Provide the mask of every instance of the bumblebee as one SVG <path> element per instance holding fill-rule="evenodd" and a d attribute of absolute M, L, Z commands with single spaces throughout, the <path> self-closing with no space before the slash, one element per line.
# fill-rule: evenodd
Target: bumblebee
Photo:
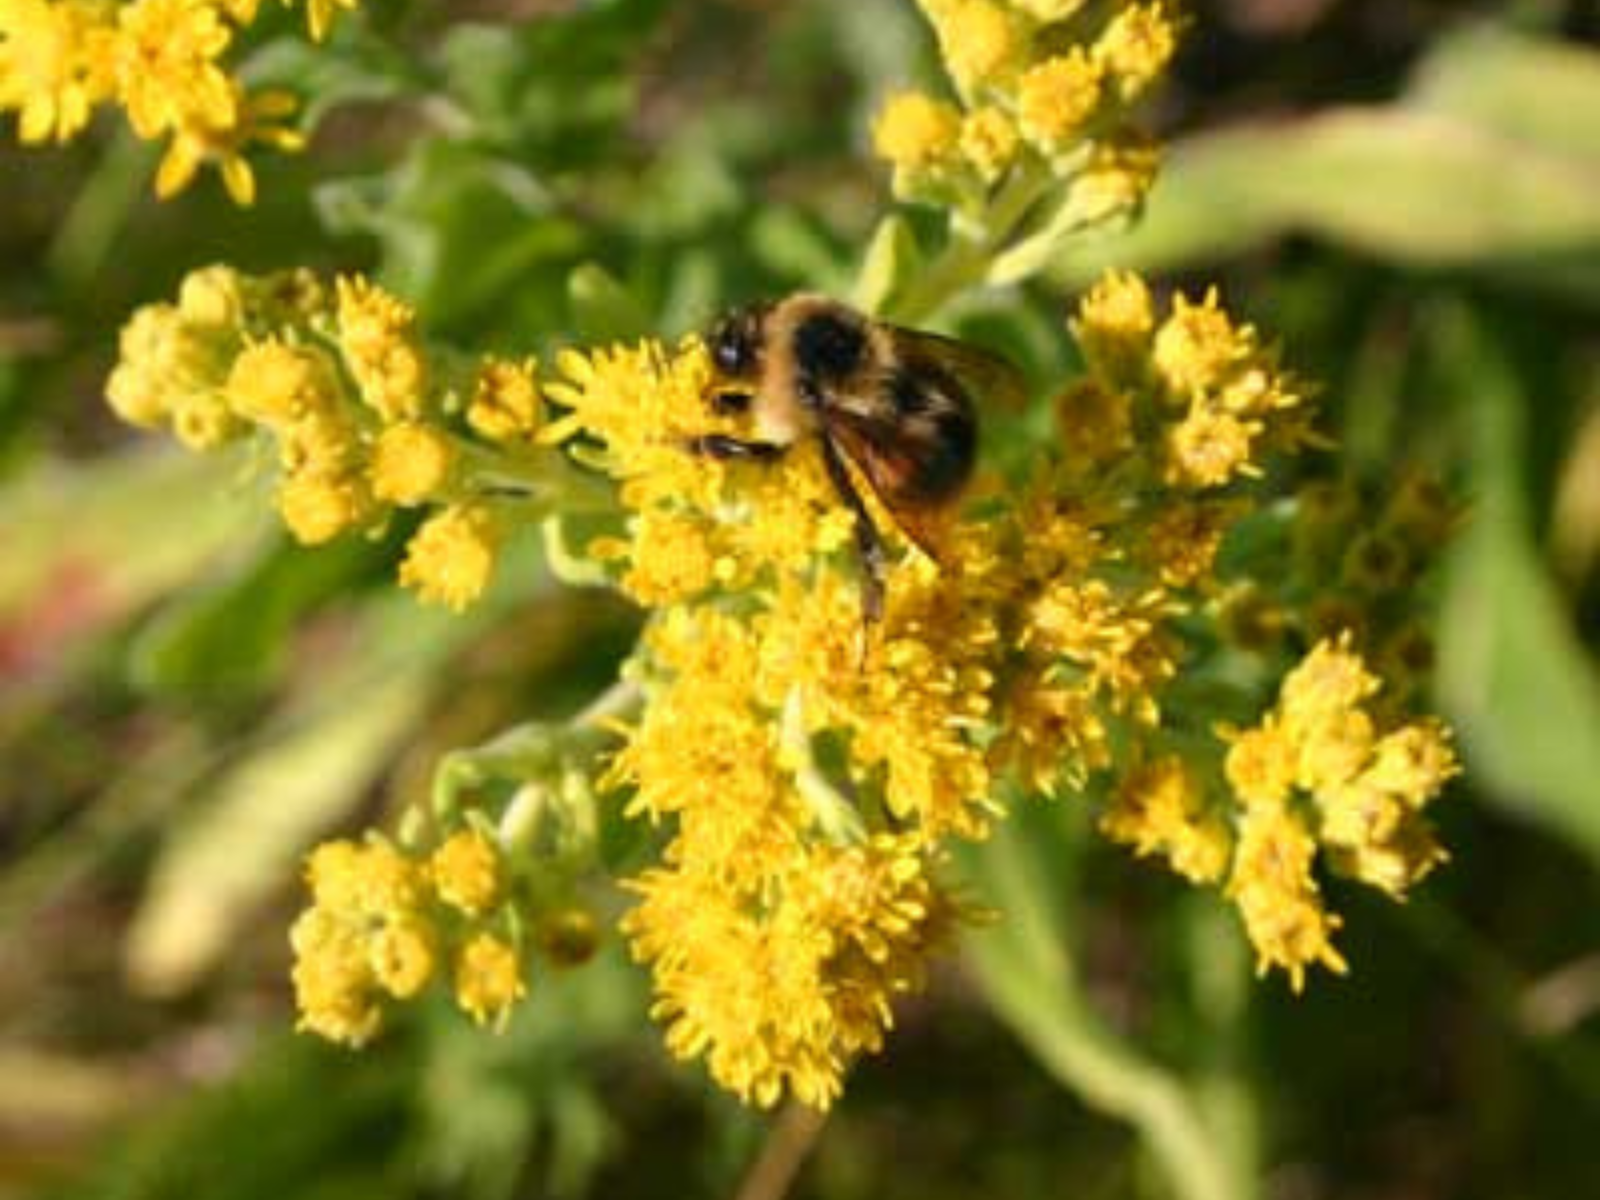
<path fill-rule="evenodd" d="M 856 547 L 862 570 L 862 613 L 869 624 L 882 618 L 886 564 L 884 539 L 856 485 L 857 472 L 911 542 L 937 559 L 929 521 L 956 500 L 972 473 L 978 446 L 978 422 L 971 389 L 1019 394 L 1022 382 L 1015 368 L 1001 358 L 960 341 L 879 322 L 820 294 L 801 294 L 735 311 L 711 328 L 706 340 L 720 381 L 711 404 L 720 415 L 748 414 L 753 418 L 755 441 L 711 434 L 694 439 L 692 449 L 711 458 L 774 461 L 803 439 L 816 437 L 829 479 L 854 518 Z"/>

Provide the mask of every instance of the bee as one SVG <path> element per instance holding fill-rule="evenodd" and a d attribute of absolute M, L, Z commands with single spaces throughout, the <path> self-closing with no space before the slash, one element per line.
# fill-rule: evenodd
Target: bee
<path fill-rule="evenodd" d="M 692 450 L 712 458 L 775 461 L 803 439 L 816 438 L 830 482 L 854 517 L 854 537 L 862 574 L 862 615 L 869 626 L 882 617 L 887 565 L 884 538 L 858 488 L 853 472 L 859 475 L 908 539 L 937 560 L 938 554 L 931 538 L 932 520 L 956 500 L 973 472 L 980 430 L 971 388 L 1018 395 L 1021 377 L 1008 361 L 957 340 L 879 322 L 822 295 L 801 294 L 729 313 L 708 332 L 706 341 L 720 380 L 710 404 L 721 415 L 750 414 L 756 438 L 751 441 L 713 433 L 693 439 Z"/>

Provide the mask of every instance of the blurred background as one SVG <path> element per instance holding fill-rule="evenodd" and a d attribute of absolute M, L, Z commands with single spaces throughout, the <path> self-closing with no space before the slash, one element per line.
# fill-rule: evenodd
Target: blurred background
<path fill-rule="evenodd" d="M 460 619 L 421 609 L 391 586 L 396 542 L 294 549 L 230 460 L 184 456 L 118 426 L 101 400 L 121 321 L 195 267 L 365 269 L 415 303 L 431 336 L 477 351 L 692 329 L 732 301 L 845 282 L 884 203 L 884 175 L 864 151 L 872 108 L 893 83 L 937 79 L 937 58 L 913 5 L 894 1 L 453 0 L 369 5 L 322 48 L 298 37 L 298 14 L 264 14 L 243 60 L 252 81 L 293 81 L 316 96 L 310 153 L 256 160 L 262 199 L 240 212 L 211 178 L 166 205 L 149 197 L 155 152 L 110 121 L 62 150 L 0 152 L 0 1197 L 145 1198 L 779 1196 L 784 1164 L 800 1164 L 788 1194 L 832 1200 L 1071 1194 L 1080 1200 L 1162 1194 L 1131 1133 L 1061 1091 L 980 1003 L 953 959 L 824 1123 L 753 1115 L 668 1058 L 646 1016 L 646 982 L 613 941 L 586 970 L 543 980 L 502 1038 L 423 1006 L 372 1049 L 353 1055 L 293 1034 L 286 968 L 300 854 L 318 839 L 384 821 L 425 790 L 435 758 L 518 720 L 568 714 L 615 672 L 637 622 L 621 601 L 553 584 L 529 543 L 494 600 Z M 1590 0 L 1202 0 L 1175 72 L 1150 115 L 1171 151 L 1143 227 L 1084 247 L 1043 280 L 966 314 L 1007 337 L 1036 374 L 1060 367 L 1061 320 L 1074 294 L 1108 262 L 1191 288 L 1218 281 L 1231 307 L 1281 339 L 1290 365 L 1323 383 L 1326 418 L 1359 485 L 1378 492 L 1409 466 L 1436 471 L 1471 507 L 1436 582 L 1437 705 L 1457 727 L 1467 771 L 1436 811 L 1453 858 L 1403 907 L 1334 884 L 1351 975 L 1319 978 L 1298 998 L 1274 978 L 1249 992 L 1242 1056 L 1260 1131 L 1264 1195 L 1280 1200 L 1600 1195 L 1600 673 L 1600 8 Z M 1073 864 L 1072 912 L 1097 1005 L 1149 1045 L 1181 1056 L 1196 1027 L 1168 990 L 1182 927 L 1223 902 L 1098 844 Z"/>

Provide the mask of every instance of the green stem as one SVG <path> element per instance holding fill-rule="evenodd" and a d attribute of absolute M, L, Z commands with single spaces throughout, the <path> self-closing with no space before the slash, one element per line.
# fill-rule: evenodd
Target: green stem
<path fill-rule="evenodd" d="M 972 233 L 953 232 L 943 251 L 924 269 L 903 294 L 891 297 L 886 316 L 905 325 L 919 325 L 939 311 L 955 295 L 983 281 L 992 260 L 1054 180 L 1047 169 L 1035 168 L 1019 172 L 998 191 Z"/>
<path fill-rule="evenodd" d="M 1068 955 L 1053 903 L 1054 881 L 1049 880 L 1039 852 L 1010 822 L 979 852 L 985 885 L 1005 911 L 1000 923 L 969 937 L 970 961 L 978 985 L 1001 1020 L 1009 1026 L 1050 1074 L 1094 1109 L 1130 1124 L 1138 1131 L 1178 1200 L 1248 1200 L 1256 1190 L 1241 1156 L 1224 1152 L 1218 1130 L 1208 1123 L 1200 1090 L 1138 1051 L 1106 1025 L 1089 1005 Z"/>

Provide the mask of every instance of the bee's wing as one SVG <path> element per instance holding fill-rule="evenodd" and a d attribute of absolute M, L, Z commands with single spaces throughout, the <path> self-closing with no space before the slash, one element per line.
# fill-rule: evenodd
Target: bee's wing
<path fill-rule="evenodd" d="M 867 481 L 901 530 L 936 561 L 946 502 L 954 497 L 970 473 L 976 450 L 976 425 L 967 395 L 952 377 L 933 370 L 914 375 L 902 369 L 891 379 L 883 380 L 866 394 L 831 394 L 826 399 L 824 427 L 838 448 Z M 915 411 L 907 412 L 891 398 L 898 393 L 904 402 L 908 390 L 914 393 Z"/>
<path fill-rule="evenodd" d="M 1026 382 L 1017 367 L 1002 355 L 957 339 L 925 331 L 889 326 L 899 356 L 911 365 L 927 364 L 956 377 L 983 405 L 993 403 L 1010 410 L 1019 410 L 1027 406 Z"/>

